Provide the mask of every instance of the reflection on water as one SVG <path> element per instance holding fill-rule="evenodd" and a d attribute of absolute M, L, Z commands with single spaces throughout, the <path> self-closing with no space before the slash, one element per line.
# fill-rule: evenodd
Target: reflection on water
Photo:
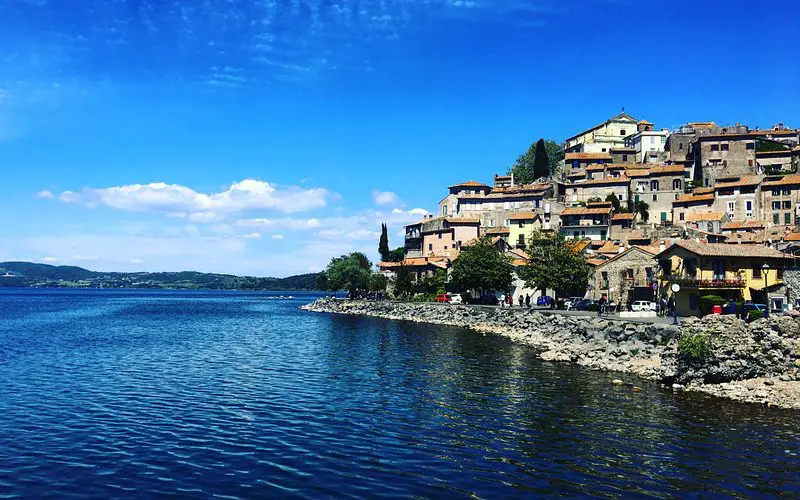
<path fill-rule="evenodd" d="M 500 338 L 448 327 L 306 313 L 296 310 L 310 296 L 297 294 L 297 299 L 270 300 L 278 294 L 99 291 L 24 291 L 0 291 L 0 447 L 0 497 L 109 497 L 173 495 L 190 498 L 217 495 L 245 498 L 281 495 L 350 497 L 475 495 L 488 498 L 541 494 L 644 495 L 670 497 L 683 493 L 753 496 L 800 493 L 797 413 L 733 403 L 697 395 L 672 393 L 647 384 L 640 393 L 609 384 L 617 375 L 540 362 L 533 351 Z"/>

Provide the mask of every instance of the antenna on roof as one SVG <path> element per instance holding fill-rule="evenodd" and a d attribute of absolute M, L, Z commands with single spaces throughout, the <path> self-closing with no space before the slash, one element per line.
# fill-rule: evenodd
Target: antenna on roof
<path fill-rule="evenodd" d="M 625 109 L 624 104 L 621 109 L 621 112 L 624 113 L 625 113 Z"/>

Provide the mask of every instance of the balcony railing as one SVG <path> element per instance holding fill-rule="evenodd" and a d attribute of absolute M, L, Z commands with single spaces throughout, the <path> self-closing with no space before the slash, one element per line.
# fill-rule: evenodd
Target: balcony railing
<path fill-rule="evenodd" d="M 684 277 L 668 276 L 664 278 L 671 283 L 676 283 L 683 287 L 692 288 L 744 288 L 746 285 L 746 281 L 742 278 L 737 277 L 735 278 L 709 279 L 701 279 L 689 277 Z"/>

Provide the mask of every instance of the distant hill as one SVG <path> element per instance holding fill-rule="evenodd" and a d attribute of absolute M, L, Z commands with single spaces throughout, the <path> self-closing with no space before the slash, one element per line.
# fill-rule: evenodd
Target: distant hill
<path fill-rule="evenodd" d="M 263 277 L 246 277 L 223 274 L 205 273 L 193 271 L 150 273 L 97 272 L 74 266 L 54 266 L 46 264 L 23 262 L 0 262 L 0 286 L 95 288 L 146 288 L 191 289 L 248 290 L 314 290 L 318 274 L 312 273 L 283 278 Z"/>

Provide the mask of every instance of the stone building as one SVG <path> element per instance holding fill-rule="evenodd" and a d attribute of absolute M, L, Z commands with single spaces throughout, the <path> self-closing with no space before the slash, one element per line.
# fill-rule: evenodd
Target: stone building
<path fill-rule="evenodd" d="M 746 131 L 740 132 L 730 132 L 723 128 L 722 133 L 706 134 L 699 135 L 694 147 L 695 173 L 702 181 L 704 187 L 714 186 L 718 179 L 734 176 L 744 176 L 755 173 L 756 152 L 756 138 Z"/>
<path fill-rule="evenodd" d="M 647 121 L 643 120 L 638 123 L 637 131 L 626 139 L 626 145 L 636 151 L 636 161 L 639 163 L 657 163 L 665 161 L 668 157 L 665 148 L 669 132 L 667 129 L 655 130 L 653 124 Z"/>
<path fill-rule="evenodd" d="M 531 234 L 537 230 L 541 230 L 543 226 L 541 217 L 538 213 L 531 211 L 523 211 L 511 215 L 509 219 L 509 233 L 507 243 L 515 249 L 525 251 L 530 243 Z"/>
<path fill-rule="evenodd" d="M 791 174 L 778 179 L 766 180 L 760 185 L 761 204 L 763 208 L 761 220 L 769 226 L 796 224 L 800 219 L 800 174 Z"/>
<path fill-rule="evenodd" d="M 761 199 L 758 188 L 764 177 L 757 175 L 738 176 L 718 180 L 714 186 L 715 200 L 715 211 L 725 212 L 731 221 L 746 220 L 758 220 L 760 216 L 760 203 Z"/>
<path fill-rule="evenodd" d="M 674 201 L 678 199 L 684 193 L 685 181 L 685 171 L 683 165 L 655 165 L 647 169 L 639 170 L 634 174 L 629 170 L 629 175 L 633 174 L 634 178 L 631 181 L 631 191 L 635 202 L 642 201 L 648 204 L 648 221 L 652 224 L 664 224 L 668 222 L 672 222 L 671 215 Z"/>
<path fill-rule="evenodd" d="M 602 295 L 606 295 L 613 301 L 623 306 L 629 311 L 631 302 L 638 300 L 654 301 L 656 297 L 656 290 L 652 287 L 656 280 L 656 262 L 653 258 L 658 251 L 658 247 L 650 247 L 632 246 L 627 249 L 603 262 L 595 267 L 591 293 L 592 298 L 599 299 Z"/>
<path fill-rule="evenodd" d="M 756 162 L 757 170 L 767 175 L 780 175 L 793 173 L 797 173 L 800 162 L 800 148 L 796 148 L 791 150 L 789 149 L 774 151 L 756 151 Z"/>
<path fill-rule="evenodd" d="M 682 195 L 672 202 L 672 210 L 673 214 L 671 219 L 674 224 L 684 224 L 689 214 L 701 212 L 711 212 L 715 211 L 715 196 L 713 188 L 699 188 L 692 191 L 692 193 Z"/>
<path fill-rule="evenodd" d="M 572 204 L 585 203 L 592 199 L 597 198 L 604 200 L 610 195 L 615 196 L 622 203 L 626 203 L 630 196 L 630 179 L 625 175 L 619 175 L 596 180 L 585 180 L 565 185 L 565 203 Z"/>
<path fill-rule="evenodd" d="M 692 212 L 687 214 L 685 222 L 687 227 L 697 230 L 703 233 L 712 234 L 721 234 L 721 226 L 729 221 L 729 220 L 726 214 L 722 212 Z"/>
<path fill-rule="evenodd" d="M 421 230 L 422 238 L 422 251 L 423 257 L 446 257 L 453 259 L 459 255 L 462 245 L 479 237 L 480 219 L 442 217 L 427 220 L 423 222 Z"/>
<path fill-rule="evenodd" d="M 564 169 L 562 173 L 562 181 L 572 181 L 586 178 L 586 169 L 591 165 L 600 165 L 608 163 L 612 163 L 612 156 L 608 153 L 605 152 L 601 153 L 566 153 Z"/>
<path fill-rule="evenodd" d="M 561 225 L 560 230 L 566 239 L 578 239 L 605 240 L 610 237 L 611 227 L 611 208 L 596 208 L 570 207 L 563 210 L 561 216 Z"/>
<path fill-rule="evenodd" d="M 612 163 L 619 164 L 636 164 L 636 152 L 635 148 L 625 147 L 610 148 L 610 153 L 612 157 Z"/>
<path fill-rule="evenodd" d="M 638 120 L 627 114 L 623 112 L 611 118 L 600 124 L 566 139 L 564 146 L 565 152 L 570 153 L 576 152 L 591 153 L 607 153 L 613 148 L 625 147 L 625 138 L 633 134 L 637 131 Z"/>

